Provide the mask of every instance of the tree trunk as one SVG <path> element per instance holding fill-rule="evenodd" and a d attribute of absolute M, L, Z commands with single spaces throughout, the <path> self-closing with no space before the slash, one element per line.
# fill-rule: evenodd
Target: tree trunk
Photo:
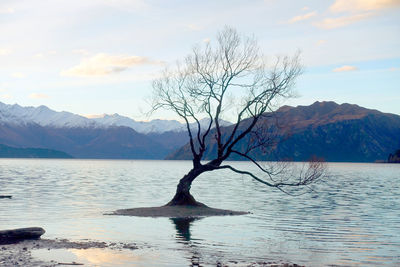
<path fill-rule="evenodd" d="M 168 203 L 167 202 L 166 206 L 176 206 L 180 205 L 193 206 L 205 206 L 205 205 L 201 203 L 196 201 L 192 195 L 190 193 L 191 185 L 195 178 L 197 178 L 201 173 L 205 171 L 202 167 L 198 168 L 194 168 L 180 180 L 178 185 L 177 188 L 176 193 L 172 200 Z"/>

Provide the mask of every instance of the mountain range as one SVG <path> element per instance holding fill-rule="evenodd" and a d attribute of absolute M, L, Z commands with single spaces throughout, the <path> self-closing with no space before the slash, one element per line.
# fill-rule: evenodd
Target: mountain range
<path fill-rule="evenodd" d="M 136 132 L 144 134 L 161 134 L 165 132 L 179 132 L 186 131 L 186 125 L 176 120 L 163 120 L 157 119 L 149 121 L 137 121 L 128 117 L 117 114 L 110 114 L 94 115 L 87 117 L 64 111 L 60 112 L 52 110 L 45 106 L 33 107 L 23 107 L 17 104 L 11 105 L 5 104 L 0 102 L 0 123 L 5 124 L 23 125 L 32 124 L 37 124 L 44 127 L 61 128 L 105 128 L 123 126 L 134 129 Z M 209 124 L 209 119 L 204 118 L 199 121 L 202 127 Z M 220 125 L 225 126 L 231 125 L 232 123 L 222 120 Z M 191 123 L 191 128 L 196 127 L 195 123 Z"/>
<path fill-rule="evenodd" d="M 260 149 L 253 150 L 250 154 L 255 160 L 283 160 L 306 161 L 314 156 L 335 162 L 366 162 L 385 161 L 390 153 L 400 147 L 400 116 L 393 114 L 383 113 L 376 110 L 367 109 L 357 105 L 345 104 L 340 104 L 329 102 L 316 102 L 309 106 L 299 106 L 295 107 L 287 106 L 282 107 L 272 114 L 266 114 L 258 124 L 270 132 L 274 138 L 276 144 L 267 151 Z M 167 156 L 167 159 L 191 159 L 190 145 L 186 145 Z M 215 141 L 210 140 L 205 155 L 206 159 L 212 158 L 217 152 Z M 234 147 L 243 153 L 250 139 L 244 139 Z M 222 131 L 226 135 L 232 131 L 233 126 L 228 126 Z M 230 160 L 243 160 L 239 155 L 233 155 Z M 243 121 L 243 126 L 238 129 L 239 134 L 248 121 Z"/>
<path fill-rule="evenodd" d="M 138 121 L 116 114 L 110 115 L 104 114 L 90 118 L 64 111 L 60 112 L 52 110 L 45 106 L 33 107 L 23 107 L 17 104 L 9 105 L 0 102 L 0 143 L 17 148 L 43 148 L 62 151 L 79 158 L 159 159 L 163 159 L 166 155 L 187 143 L 186 125 L 175 120 L 166 120 Z M 209 119 L 202 119 L 199 123 L 203 126 L 209 123 Z M 229 126 L 231 122 L 223 121 L 222 125 Z M 197 126 L 192 123 L 191 128 Z"/>
<path fill-rule="evenodd" d="M 17 148 L 38 148 L 62 151 L 76 158 L 114 158 L 137 159 L 191 159 L 187 144 L 188 140 L 185 125 L 175 120 L 154 120 L 147 122 L 141 122 L 117 114 L 96 116 L 89 118 L 68 112 L 60 112 L 54 111 L 45 106 L 33 107 L 23 107 L 16 104 L 8 105 L 0 102 L 0 144 Z M 400 147 L 400 116 L 363 108 L 356 105 L 346 104 L 339 105 L 333 102 L 317 102 L 309 106 L 300 106 L 296 107 L 284 106 L 273 114 L 266 114 L 265 118 L 261 123 L 271 125 L 278 125 L 277 135 L 280 139 L 280 143 L 267 153 L 260 150 L 253 151 L 253 156 L 260 160 L 274 160 L 278 159 L 305 160 L 314 155 L 324 158 L 328 161 L 351 161 L 372 162 L 377 160 L 386 159 L 390 152 L 394 151 Z M 234 125 L 226 121 L 222 121 L 223 132 L 228 133 Z M 215 145 L 211 139 L 206 156 L 211 157 L 215 151 Z M 238 149 L 245 149 L 245 141 L 238 144 Z M 209 120 L 205 119 L 200 121 L 202 125 L 208 124 Z M 233 156 L 233 160 L 239 160 Z"/>

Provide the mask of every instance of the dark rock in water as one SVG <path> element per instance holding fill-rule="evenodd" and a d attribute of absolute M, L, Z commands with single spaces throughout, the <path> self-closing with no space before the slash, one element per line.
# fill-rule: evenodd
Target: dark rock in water
<path fill-rule="evenodd" d="M 0 195 L 0 199 L 3 198 L 7 198 L 11 199 L 13 197 L 10 195 Z"/>
<path fill-rule="evenodd" d="M 31 227 L 29 228 L 22 228 L 7 230 L 1 230 L 0 233 L 0 244 L 2 244 L 13 243 L 21 240 L 30 239 L 37 239 L 46 232 L 45 231 L 44 229 L 40 227 Z"/>

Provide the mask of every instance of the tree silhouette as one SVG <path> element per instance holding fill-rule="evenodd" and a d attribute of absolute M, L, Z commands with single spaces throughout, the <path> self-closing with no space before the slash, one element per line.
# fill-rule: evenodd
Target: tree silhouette
<path fill-rule="evenodd" d="M 292 187 L 307 186 L 316 181 L 322 176 L 325 169 L 323 164 L 318 161 L 311 161 L 308 167 L 295 175 L 291 174 L 283 175 L 283 170 L 287 169 L 287 164 L 282 164 L 277 168 L 273 166 L 265 166 L 251 157 L 250 152 L 258 148 L 269 149 L 274 146 L 272 133 L 260 123 L 265 114 L 271 114 L 281 100 L 292 96 L 292 89 L 296 79 L 302 72 L 298 53 L 292 57 L 277 57 L 272 65 L 267 65 L 266 58 L 261 52 L 256 40 L 239 34 L 236 30 L 226 26 L 217 36 L 216 46 L 208 42 L 201 46 L 197 46 L 181 63 L 177 63 L 173 69 L 166 69 L 160 78 L 153 81 L 153 87 L 152 110 L 165 109 L 173 111 L 186 123 L 193 164 L 192 169 L 180 180 L 174 198 L 166 205 L 205 205 L 196 201 L 190 193 L 191 184 L 201 173 L 223 169 L 228 169 L 234 172 L 246 175 L 267 186 L 277 188 L 285 192 L 285 188 Z M 239 169 L 225 162 L 233 153 L 255 164 L 262 174 Z M 221 127 L 221 120 L 226 113 L 235 119 L 235 125 L 229 128 Z M 204 154 L 213 143 L 217 147 L 216 156 L 204 163 Z M 246 149 L 239 149 L 238 144 L 245 140 L 249 141 Z M 206 127 L 199 120 L 203 117 L 209 118 Z"/>

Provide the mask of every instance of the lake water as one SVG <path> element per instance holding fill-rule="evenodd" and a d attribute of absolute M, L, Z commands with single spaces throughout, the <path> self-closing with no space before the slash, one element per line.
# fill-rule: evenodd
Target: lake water
<path fill-rule="evenodd" d="M 165 218 L 147 218 L 116 216 L 106 216 L 102 214 L 117 209 L 148 206 L 159 206 L 168 202 L 174 193 L 177 182 L 190 168 L 190 161 L 72 160 L 0 159 L 0 194 L 13 195 L 13 199 L 0 199 L 0 229 L 40 226 L 46 229 L 45 238 L 65 238 L 76 240 L 87 239 L 105 241 L 136 243 L 140 249 L 131 251 L 92 250 L 69 250 L 71 261 L 83 262 L 90 266 L 214 266 L 219 263 L 231 266 L 239 266 L 261 262 L 289 262 L 311 266 L 400 266 L 400 164 L 346 164 L 332 163 L 328 165 L 330 176 L 327 181 L 318 185 L 317 191 L 297 197 L 289 196 L 271 188 L 266 187 L 247 177 L 226 171 L 222 171 L 203 174 L 193 183 L 192 192 L 197 200 L 216 208 L 250 211 L 251 214 L 241 216 L 211 217 L 188 221 L 182 221 Z M 234 162 L 237 167 L 248 167 L 248 162 Z M 46 257 L 57 257 L 56 251 Z"/>

